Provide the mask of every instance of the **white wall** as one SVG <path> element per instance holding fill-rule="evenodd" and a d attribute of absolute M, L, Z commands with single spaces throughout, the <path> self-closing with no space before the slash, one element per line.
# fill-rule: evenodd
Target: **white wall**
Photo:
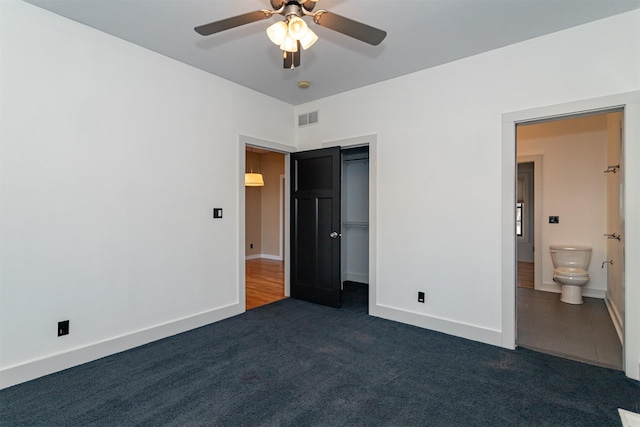
<path fill-rule="evenodd" d="M 280 122 L 282 117 L 294 117 L 291 106 L 17 0 L 1 2 L 2 72 L 1 122 L 0 313 L 0 388 L 243 312 L 245 302 L 240 293 L 239 205 L 242 172 L 238 149 L 240 133 L 292 145 L 293 127 Z M 58 338 L 56 334 L 57 321 L 70 319 L 70 335 Z M 224 219 L 212 220 L 212 207 L 224 207 Z"/>
<path fill-rule="evenodd" d="M 606 220 L 606 174 L 602 173 L 607 167 L 606 151 L 608 135 L 606 114 L 601 114 L 520 126 L 517 130 L 517 152 L 519 156 L 542 155 L 542 217 L 535 220 L 541 230 L 542 243 L 538 249 L 542 251 L 542 290 L 560 292 L 560 286 L 553 282 L 553 273 L 554 269 L 549 250 L 550 245 L 579 245 L 592 247 L 591 261 L 588 269 L 590 280 L 583 290 L 585 296 L 603 298 L 607 287 L 607 270 L 601 268 L 601 263 L 607 259 Z M 552 215 L 559 216 L 560 222 L 556 224 L 549 224 L 548 217 Z"/>
<path fill-rule="evenodd" d="M 502 280 L 513 273 L 503 272 L 502 235 L 503 212 L 502 205 L 503 178 L 502 114 L 511 112 L 640 90 L 640 11 L 634 11 L 367 87 L 299 106 L 296 111 L 321 110 L 321 122 L 316 126 L 296 129 L 300 149 L 316 148 L 326 142 L 368 134 L 377 134 L 377 208 L 371 215 L 377 217 L 377 283 L 372 314 L 490 343 L 509 346 L 513 338 L 503 326 L 503 320 L 514 316 L 504 311 L 514 302 L 503 302 Z M 640 190 L 636 181 L 627 183 L 627 192 L 635 201 Z M 640 346 L 634 337 L 633 351 L 636 377 Z M 627 158 L 629 168 L 640 168 L 640 158 Z M 421 290 L 426 292 L 426 303 L 417 303 L 417 293 Z M 640 143 L 628 139 L 627 144 Z M 640 336 L 640 329 L 631 333 Z M 632 273 L 638 275 L 638 265 Z M 508 163 L 515 164 L 514 156 Z"/>

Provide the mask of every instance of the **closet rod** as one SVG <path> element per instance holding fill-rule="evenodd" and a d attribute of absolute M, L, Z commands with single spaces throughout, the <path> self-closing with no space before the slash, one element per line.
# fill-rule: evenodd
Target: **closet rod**
<path fill-rule="evenodd" d="M 360 158 L 358 159 L 345 159 L 344 161 L 345 163 L 358 162 L 368 162 L 369 158 Z"/>

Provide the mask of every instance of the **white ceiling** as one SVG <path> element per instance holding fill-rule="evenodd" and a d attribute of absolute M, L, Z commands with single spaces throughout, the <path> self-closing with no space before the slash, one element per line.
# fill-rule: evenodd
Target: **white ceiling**
<path fill-rule="evenodd" d="M 640 0 L 320 0 L 314 10 L 324 9 L 387 31 L 387 38 L 378 46 L 372 46 L 314 24 L 309 17 L 305 19 L 321 39 L 301 56 L 301 67 L 293 70 L 283 68 L 281 51 L 266 37 L 265 28 L 283 16 L 277 16 L 206 37 L 201 36 L 192 29 L 196 26 L 252 11 L 272 8 L 267 0 L 27 0 L 33 4 L 244 86 L 294 105 L 300 104 L 452 61 L 613 15 L 640 8 Z M 310 80 L 311 88 L 304 90 L 296 87 L 299 80 Z"/>

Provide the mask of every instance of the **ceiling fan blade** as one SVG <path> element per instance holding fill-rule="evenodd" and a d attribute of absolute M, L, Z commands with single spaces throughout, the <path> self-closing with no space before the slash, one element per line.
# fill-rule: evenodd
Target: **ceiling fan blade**
<path fill-rule="evenodd" d="M 214 22 L 196 27 L 193 29 L 200 34 L 206 36 L 240 26 L 268 18 L 273 14 L 269 11 L 265 10 L 259 10 Z"/>
<path fill-rule="evenodd" d="M 330 12 L 324 11 L 319 11 L 314 14 L 314 21 L 315 23 L 372 45 L 378 45 L 383 41 L 387 34 L 385 31 L 376 28 Z"/>

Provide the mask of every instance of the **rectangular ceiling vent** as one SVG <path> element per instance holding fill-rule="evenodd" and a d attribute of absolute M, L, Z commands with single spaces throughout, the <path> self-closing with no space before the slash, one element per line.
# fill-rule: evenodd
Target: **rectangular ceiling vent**
<path fill-rule="evenodd" d="M 300 127 L 314 124 L 318 123 L 318 111 L 315 111 L 303 114 L 302 114 L 298 116 L 298 126 Z"/>

